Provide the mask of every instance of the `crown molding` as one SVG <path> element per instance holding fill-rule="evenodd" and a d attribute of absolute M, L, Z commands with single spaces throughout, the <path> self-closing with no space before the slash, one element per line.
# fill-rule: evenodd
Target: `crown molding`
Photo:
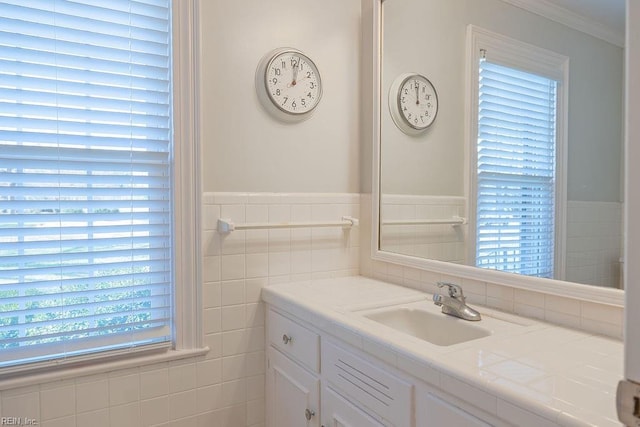
<path fill-rule="evenodd" d="M 625 39 L 625 34 L 615 29 L 556 5 L 547 0 L 501 0 L 504 2 L 536 14 L 564 25 L 576 30 L 590 35 L 620 47 L 624 47 Z"/>

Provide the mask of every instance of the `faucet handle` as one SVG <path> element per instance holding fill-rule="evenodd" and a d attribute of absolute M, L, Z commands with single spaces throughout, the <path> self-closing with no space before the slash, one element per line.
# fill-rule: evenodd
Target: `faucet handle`
<path fill-rule="evenodd" d="M 447 282 L 437 282 L 437 286 L 440 288 L 447 287 L 448 289 L 448 293 L 450 297 L 458 299 L 464 301 L 465 299 L 462 288 L 459 285 Z"/>

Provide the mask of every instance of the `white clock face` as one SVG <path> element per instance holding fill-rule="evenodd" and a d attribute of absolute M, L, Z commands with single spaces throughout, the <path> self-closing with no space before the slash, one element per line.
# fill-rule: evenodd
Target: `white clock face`
<path fill-rule="evenodd" d="M 322 95 L 320 75 L 315 65 L 307 56 L 296 50 L 287 50 L 275 54 L 266 66 L 264 73 L 264 83 L 268 98 L 282 112 L 293 115 L 302 115 L 310 113 L 317 105 Z"/>
<path fill-rule="evenodd" d="M 397 94 L 397 98 L 398 108 L 402 117 L 411 128 L 418 130 L 425 129 L 431 125 L 435 119 L 438 108 L 438 99 L 435 89 L 428 79 L 420 75 L 416 74 L 405 78 L 400 87 Z"/>
<path fill-rule="evenodd" d="M 414 73 L 400 74 L 394 81 L 389 92 L 389 107 L 392 119 L 399 129 L 410 135 L 418 135 L 427 129 L 434 121 L 437 115 L 438 109 L 438 97 L 435 88 L 427 78 L 419 74 Z"/>

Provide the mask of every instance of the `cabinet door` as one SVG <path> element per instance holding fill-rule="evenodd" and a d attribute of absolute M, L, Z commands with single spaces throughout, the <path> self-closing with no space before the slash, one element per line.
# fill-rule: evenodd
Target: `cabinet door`
<path fill-rule="evenodd" d="M 451 427 L 491 427 L 491 425 L 455 406 L 432 394 L 428 393 L 422 393 L 417 398 L 417 405 L 416 405 L 418 425 L 422 425 L 426 427 L 440 427 L 444 426 Z"/>
<path fill-rule="evenodd" d="M 323 390 L 323 400 L 322 427 L 384 427 L 383 425 L 368 415 L 352 404 L 332 389 L 326 386 Z"/>
<path fill-rule="evenodd" d="M 320 391 L 320 382 L 318 378 L 272 347 L 269 350 L 267 380 L 267 418 L 269 427 L 319 427 Z"/>

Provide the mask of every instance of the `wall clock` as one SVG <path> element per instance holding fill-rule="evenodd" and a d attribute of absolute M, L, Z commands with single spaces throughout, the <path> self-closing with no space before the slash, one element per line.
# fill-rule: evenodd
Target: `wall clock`
<path fill-rule="evenodd" d="M 317 106 L 322 96 L 322 86 L 320 74 L 314 62 L 307 56 L 299 50 L 290 48 L 279 48 L 268 53 L 264 56 L 257 67 L 255 83 L 259 101 L 266 111 L 276 118 L 284 121 L 293 122 L 307 119 Z"/>
<path fill-rule="evenodd" d="M 396 78 L 391 86 L 389 94 L 389 106 L 392 119 L 398 128 L 409 135 L 418 135 L 424 131 L 432 125 L 437 115 L 438 109 L 438 96 L 435 88 L 429 80 L 422 75 L 415 73 L 406 73 L 400 75 Z"/>

